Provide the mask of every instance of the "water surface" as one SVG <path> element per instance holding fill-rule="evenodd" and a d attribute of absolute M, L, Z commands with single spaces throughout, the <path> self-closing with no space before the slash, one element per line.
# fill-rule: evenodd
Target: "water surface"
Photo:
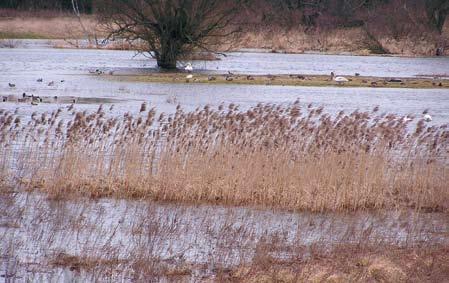
<path fill-rule="evenodd" d="M 139 105 L 144 101 L 148 102 L 159 111 L 172 112 L 178 103 L 188 111 L 207 104 L 236 103 L 243 108 L 252 106 L 260 102 L 277 104 L 290 103 L 299 98 L 305 104 L 322 105 L 331 112 L 339 111 L 370 110 L 378 104 L 383 112 L 391 112 L 403 115 L 410 114 L 420 117 L 425 109 L 429 109 L 435 124 L 449 123 L 449 91 L 438 89 L 411 89 L 312 87 L 246 85 L 169 84 L 122 82 L 106 79 L 101 76 L 93 75 L 88 72 L 99 68 L 107 72 L 113 70 L 119 73 L 146 72 L 154 71 L 155 61 L 129 51 L 81 50 L 68 49 L 0 49 L 0 96 L 9 96 L 20 97 L 23 92 L 46 97 L 81 97 L 77 109 L 95 109 L 102 103 L 118 101 L 116 110 L 118 114 L 128 111 L 138 111 Z M 384 75 L 385 70 L 397 76 L 413 76 L 420 72 L 449 73 L 449 58 L 414 58 L 308 55 L 273 54 L 267 53 L 233 53 L 220 61 L 195 63 L 205 69 L 219 72 L 229 70 L 247 73 L 255 72 L 264 73 L 323 73 L 350 65 L 352 70 L 348 73 L 359 71 L 363 74 Z M 19 108 L 19 113 L 28 114 L 34 111 L 41 112 L 50 111 L 68 103 L 66 98 L 34 106 L 12 101 L 0 104 L 0 108 L 12 110 Z M 7 83 L 14 83 L 16 87 L 10 88 Z M 359 68 L 367 68 L 365 74 Z M 41 77 L 44 82 L 37 82 Z"/>

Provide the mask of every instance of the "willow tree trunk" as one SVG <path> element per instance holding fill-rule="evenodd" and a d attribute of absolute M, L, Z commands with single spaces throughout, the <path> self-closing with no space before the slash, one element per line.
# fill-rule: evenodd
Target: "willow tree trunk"
<path fill-rule="evenodd" d="M 176 63 L 181 51 L 182 44 L 180 44 L 175 40 L 168 35 L 161 35 L 161 42 L 160 51 L 156 53 L 157 64 L 159 68 L 168 69 L 176 69 Z"/>
<path fill-rule="evenodd" d="M 171 58 L 166 54 L 162 53 L 161 55 L 157 57 L 157 66 L 163 69 L 176 69 L 176 61 L 178 60 Z"/>

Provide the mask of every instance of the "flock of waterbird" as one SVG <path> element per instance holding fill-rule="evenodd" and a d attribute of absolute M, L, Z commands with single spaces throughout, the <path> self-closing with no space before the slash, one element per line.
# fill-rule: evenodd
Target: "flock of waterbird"
<path fill-rule="evenodd" d="M 31 102 L 32 105 L 37 105 L 43 101 L 42 97 L 33 95 L 27 95 L 26 93 L 22 93 L 22 98 L 17 99 L 17 102 Z M 332 81 L 334 81 L 340 85 L 350 81 L 349 79 L 343 76 L 338 76 L 332 71 L 330 75 Z M 184 69 L 187 73 L 186 78 L 187 82 L 193 78 L 193 73 L 194 69 L 191 63 L 187 63 L 184 67 Z M 432 116 L 426 111 L 423 112 L 423 120 L 427 122 L 432 121 Z M 94 74 L 100 75 L 106 73 L 99 69 L 94 70 L 90 70 L 89 73 Z M 228 76 L 226 76 L 226 81 L 232 81 L 232 77 L 233 73 L 228 71 Z M 13 83 L 9 83 L 9 88 L 14 88 L 17 86 Z M 51 81 L 46 85 L 50 86 L 54 86 L 55 82 Z M 4 96 L 2 98 L 2 102 L 7 102 L 8 98 Z M 215 80 L 215 77 L 209 75 L 208 80 Z M 406 121 L 410 121 L 412 119 L 407 116 L 403 119 Z M 247 78 L 249 80 L 255 79 L 252 76 L 248 75 Z M 40 78 L 36 82 L 42 83 L 44 79 Z M 115 71 L 109 71 L 108 74 L 113 75 Z M 55 101 L 59 99 L 57 96 L 52 97 Z M 71 103 L 75 103 L 77 99 L 73 99 Z M 355 76 L 360 76 L 360 73 L 355 73 Z M 61 79 L 61 83 L 65 82 Z"/>
<path fill-rule="evenodd" d="M 350 81 L 351 80 L 343 76 L 338 76 L 333 72 L 331 72 L 330 77 L 331 75 L 331 80 L 336 82 L 340 85 Z M 193 67 L 191 63 L 187 63 L 184 68 L 184 70 L 188 73 L 186 76 L 186 80 L 187 82 L 191 79 L 193 78 Z M 427 122 L 433 121 L 431 115 L 427 113 L 427 109 L 423 113 L 423 120 Z M 232 77 L 233 73 L 232 72 L 228 72 L 228 76 L 227 74 L 226 79 L 228 81 L 232 81 Z M 401 80 L 399 79 L 390 79 L 390 82 L 401 82 Z M 247 75 L 247 80 L 252 80 L 254 79 L 251 75 Z M 407 116 L 403 119 L 406 121 L 411 121 L 412 119 Z M 215 80 L 215 77 L 209 75 L 208 80 Z M 355 76 L 358 77 L 360 76 L 360 73 L 355 73 Z"/>
<path fill-rule="evenodd" d="M 5 102 L 12 101 L 22 103 L 31 103 L 31 105 L 38 105 L 38 104 L 43 102 L 44 101 L 44 97 L 39 96 L 37 96 L 33 94 L 30 95 L 25 92 L 23 92 L 21 96 L 22 97 L 6 96 L 2 96 L 0 101 Z M 50 98 L 53 102 L 57 102 L 58 100 L 58 96 L 54 96 Z M 9 88 L 16 88 L 16 84 L 12 83 L 8 83 Z M 46 84 L 49 86 L 53 86 L 55 85 L 55 81 L 50 81 Z M 36 80 L 39 83 L 43 83 L 44 81 L 41 77 Z M 76 104 L 76 99 L 74 98 L 69 101 Z M 65 82 L 65 80 L 60 80 L 61 84 Z M 47 100 L 48 98 L 49 97 L 45 97 Z"/>

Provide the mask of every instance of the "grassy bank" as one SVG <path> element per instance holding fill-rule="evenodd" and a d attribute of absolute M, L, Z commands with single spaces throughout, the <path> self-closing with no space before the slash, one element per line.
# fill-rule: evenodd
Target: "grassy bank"
<path fill-rule="evenodd" d="M 48 38 L 44 35 L 38 34 L 31 32 L 16 32 L 2 31 L 4 32 L 0 32 L 0 39 L 45 39 Z"/>
<path fill-rule="evenodd" d="M 91 198 L 106 197 L 131 198 L 192 203 L 209 203 L 274 207 L 285 209 L 317 211 L 348 211 L 372 209 L 391 209 L 410 208 L 438 211 L 448 211 L 449 193 L 447 189 L 449 134 L 446 127 L 427 127 L 422 119 L 409 131 L 410 119 L 392 114 L 378 114 L 377 108 L 370 112 L 340 113 L 334 118 L 320 108 L 304 107 L 296 103 L 289 106 L 261 105 L 242 112 L 235 105 L 221 106 L 217 109 L 206 107 L 193 112 L 184 112 L 179 107 L 175 115 L 156 114 L 155 108 L 148 110 L 146 104 L 141 105 L 140 115 L 106 118 L 107 111 L 101 107 L 95 113 L 73 112 L 69 122 L 58 119 L 62 109 L 51 114 L 33 115 L 29 123 L 22 125 L 21 118 L 11 113 L 2 112 L 1 172 L 4 181 L 13 180 L 30 189 L 41 189 L 56 198 L 88 194 Z M 17 172 L 11 168 L 21 168 Z"/>
<path fill-rule="evenodd" d="M 154 73 L 149 75 L 116 75 L 112 76 L 104 75 L 107 79 L 123 81 L 146 82 L 173 83 L 197 83 L 220 84 L 234 84 L 257 85 L 271 85 L 294 86 L 314 86 L 365 87 L 388 88 L 449 88 L 449 81 L 434 79 L 410 78 L 401 78 L 399 82 L 391 82 L 390 78 L 374 77 L 350 76 L 346 76 L 350 81 L 339 84 L 331 79 L 330 76 L 318 75 L 225 75 L 193 74 L 192 79 L 187 79 L 185 73 Z"/>

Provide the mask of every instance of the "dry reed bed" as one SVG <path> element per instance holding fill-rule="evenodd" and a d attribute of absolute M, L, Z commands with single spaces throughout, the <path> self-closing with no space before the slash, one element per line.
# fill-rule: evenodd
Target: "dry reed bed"
<path fill-rule="evenodd" d="M 377 107 L 370 112 L 339 113 L 333 116 L 324 112 L 323 107 L 302 106 L 299 101 L 287 106 L 261 104 L 242 112 L 233 104 L 212 109 L 208 106 L 192 112 L 185 112 L 178 106 L 175 115 L 157 114 L 154 108 L 148 110 L 146 103 L 141 106 L 140 113 L 134 116 L 127 114 L 121 117 L 108 117 L 102 105 L 95 113 L 77 112 L 71 107 L 51 113 L 33 114 L 25 124 L 13 113 L 1 111 L 0 170 L 4 185 L 22 184 L 27 189 L 39 188 L 56 198 L 85 194 L 95 197 L 144 198 L 155 200 L 199 203 L 203 202 L 238 205 L 256 205 L 298 210 L 325 211 L 408 208 L 447 211 L 449 200 L 448 179 L 449 131 L 446 125 L 429 127 L 421 120 L 415 123 L 394 114 L 380 114 Z M 61 111 L 69 111 L 74 117 L 67 122 L 60 118 Z"/>

